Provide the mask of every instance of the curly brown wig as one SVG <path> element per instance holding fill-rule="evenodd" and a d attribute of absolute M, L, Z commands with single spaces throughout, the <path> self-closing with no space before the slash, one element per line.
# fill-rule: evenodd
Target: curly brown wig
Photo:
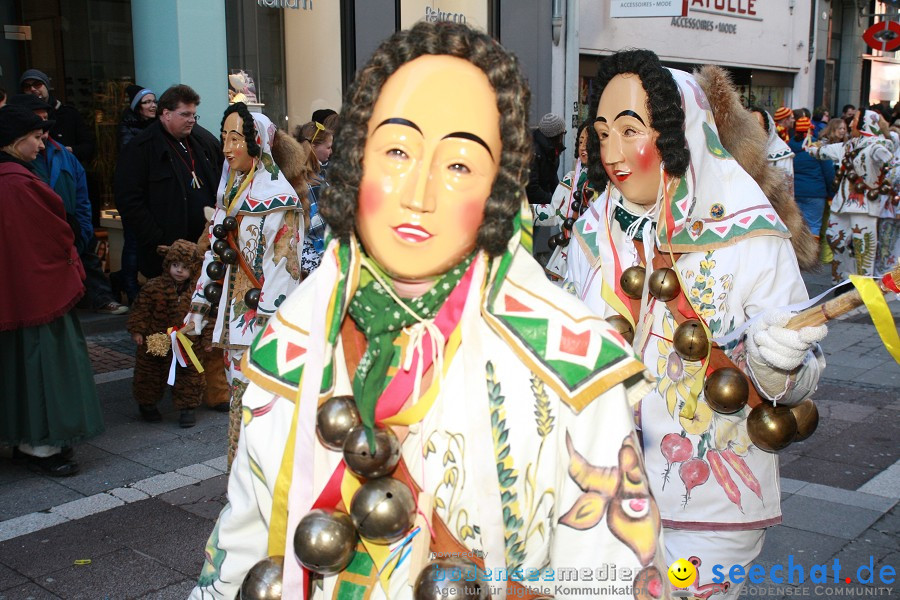
<path fill-rule="evenodd" d="M 449 55 L 467 60 L 484 72 L 497 95 L 502 147 L 500 167 L 484 210 L 484 218 L 477 235 L 476 246 L 495 256 L 503 253 L 513 233 L 513 221 L 523 197 L 532 150 L 531 136 L 527 126 L 530 93 L 516 58 L 488 35 L 461 24 L 445 22 L 437 23 L 420 22 L 411 29 L 397 32 L 381 44 L 365 67 L 360 70 L 345 97 L 335 138 L 340 139 L 329 165 L 328 176 L 330 186 L 324 190 L 320 211 L 336 237 L 346 240 L 354 230 L 362 168 L 362 159 L 367 136 L 368 124 L 381 89 L 389 77 L 403 65 L 423 55 Z"/>
<path fill-rule="evenodd" d="M 237 112 L 242 119 L 243 123 L 242 127 L 246 145 L 248 154 L 253 157 L 259 157 L 261 153 L 261 149 L 256 140 L 257 134 L 255 127 L 255 123 L 247 106 L 242 102 L 237 102 L 228 106 L 223 115 L 220 130 L 224 132 L 225 121 L 230 114 Z"/>
<path fill-rule="evenodd" d="M 648 96 L 647 107 L 650 118 L 650 126 L 659 133 L 656 143 L 666 173 L 671 176 L 682 176 L 690 165 L 690 156 L 684 131 L 685 116 L 678 87 L 670 72 L 663 67 L 656 54 L 648 50 L 625 50 L 604 58 L 600 63 L 590 103 L 589 121 L 593 122 L 596 117 L 600 98 L 609 81 L 617 75 L 630 73 L 638 76 Z M 601 162 L 599 138 L 596 134 L 589 136 L 588 143 L 589 169 L 588 176 L 595 189 L 604 190 L 609 180 Z"/>

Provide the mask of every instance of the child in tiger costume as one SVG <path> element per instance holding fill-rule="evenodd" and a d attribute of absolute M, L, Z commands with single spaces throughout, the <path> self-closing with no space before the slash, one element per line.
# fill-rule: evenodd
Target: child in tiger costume
<path fill-rule="evenodd" d="M 147 336 L 158 333 L 166 333 L 169 327 L 181 326 L 184 315 L 188 310 L 203 258 L 196 244 L 185 240 L 177 240 L 170 246 L 158 246 L 157 252 L 164 256 L 163 274 L 148 281 L 141 289 L 132 308 L 128 323 L 128 330 L 137 345 L 133 384 L 133 394 L 138 403 L 142 419 L 151 422 L 160 422 L 163 417 L 156 406 L 164 393 L 172 358 L 170 352 L 165 357 L 148 353 Z M 204 375 L 190 365 L 186 367 L 177 366 L 172 398 L 174 407 L 181 411 L 179 421 L 181 428 L 193 427 L 196 423 L 195 408 L 200 404 L 206 385 Z"/>

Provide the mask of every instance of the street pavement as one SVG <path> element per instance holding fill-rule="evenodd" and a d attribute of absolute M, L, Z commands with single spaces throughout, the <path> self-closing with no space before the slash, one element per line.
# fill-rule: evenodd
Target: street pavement
<path fill-rule="evenodd" d="M 204 544 L 225 501 L 225 462 L 227 415 L 200 408 L 196 428 L 180 429 L 169 399 L 163 402 L 164 422 L 153 424 L 141 422 L 130 392 L 134 347 L 124 328 L 125 319 L 81 313 L 106 421 L 106 433 L 75 448 L 82 472 L 70 478 L 47 478 L 6 457 L 0 458 L 0 600 L 39 599 L 179 599 L 187 596 L 201 570 Z M 877 576 L 884 565 L 900 571 L 900 370 L 882 345 L 867 314 L 860 311 L 829 325 L 830 332 L 823 345 L 829 363 L 815 398 L 821 418 L 817 432 L 808 440 L 791 445 L 780 453 L 784 523 L 768 530 L 762 552 L 755 562 L 769 571 L 773 565 L 802 564 L 806 582 L 790 584 L 765 583 L 746 587 L 741 598 L 798 598 L 879 596 L 900 598 L 900 583 L 880 584 Z M 829 564 L 827 585 L 809 582 L 811 566 Z M 805 275 L 811 295 L 827 288 L 825 274 Z M 872 564 L 876 581 L 861 584 L 857 569 Z M 831 582 L 833 560 L 839 559 L 842 582 Z M 895 318 L 900 317 L 900 302 L 890 303 Z"/>

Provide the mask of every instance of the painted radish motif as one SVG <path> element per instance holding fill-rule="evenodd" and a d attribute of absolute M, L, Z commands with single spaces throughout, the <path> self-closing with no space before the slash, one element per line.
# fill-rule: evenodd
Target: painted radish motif
<path fill-rule="evenodd" d="M 692 443 L 686 436 L 676 433 L 670 433 L 663 437 L 660 446 L 661 452 L 667 462 L 667 466 L 663 476 L 663 490 L 669 478 L 670 471 L 674 463 L 682 463 L 690 459 L 693 454 L 693 447 Z"/>
<path fill-rule="evenodd" d="M 710 473 L 710 469 L 707 463 L 703 460 L 699 458 L 693 458 L 681 464 L 679 468 L 679 474 L 685 486 L 686 492 L 683 503 L 683 507 L 689 502 L 691 490 L 694 488 L 704 484 L 708 481 Z"/>

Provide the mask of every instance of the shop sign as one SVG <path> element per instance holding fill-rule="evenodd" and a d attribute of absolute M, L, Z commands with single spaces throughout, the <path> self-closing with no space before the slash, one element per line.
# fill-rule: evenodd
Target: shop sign
<path fill-rule="evenodd" d="M 309 10 L 313 10 L 313 4 L 312 0 L 257 0 L 258 6 L 266 8 L 285 8 Z"/>
<path fill-rule="evenodd" d="M 719 22 L 708 19 L 702 19 L 690 17 L 673 17 L 671 23 L 672 27 L 682 28 L 708 32 L 717 32 L 729 34 L 737 34 L 737 24 L 731 23 Z"/>
<path fill-rule="evenodd" d="M 893 21 L 883 21 L 873 25 L 866 30 L 862 36 L 867 45 L 876 50 L 887 52 L 892 52 L 900 48 L 900 23 Z"/>
<path fill-rule="evenodd" d="M 721 13 L 723 16 L 746 17 L 754 17 L 757 15 L 756 8 L 756 0 L 690 0 L 690 10 L 700 12 L 709 12 L 715 14 Z"/>
<path fill-rule="evenodd" d="M 610 18 L 666 17 L 683 16 L 687 14 L 688 0 L 611 0 L 610 11 Z"/>
<path fill-rule="evenodd" d="M 486 29 L 488 17 L 488 0 L 404 0 L 401 5 L 401 27 L 406 28 L 412 27 L 417 21 L 438 22 L 446 21 L 466 24 L 482 29 Z"/>

